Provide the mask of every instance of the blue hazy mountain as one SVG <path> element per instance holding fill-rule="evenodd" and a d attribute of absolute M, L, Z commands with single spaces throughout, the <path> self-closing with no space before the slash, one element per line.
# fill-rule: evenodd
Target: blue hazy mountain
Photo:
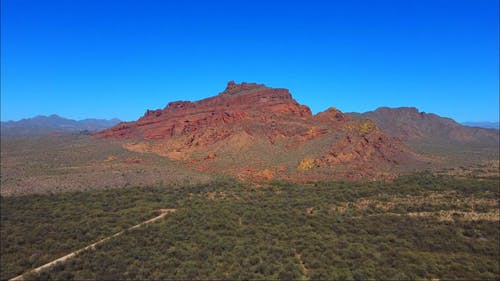
<path fill-rule="evenodd" d="M 462 125 L 472 127 L 477 127 L 491 129 L 500 129 L 500 122 L 463 122 Z"/>
<path fill-rule="evenodd" d="M 1 122 L 1 136 L 29 136 L 44 135 L 54 133 L 67 133 L 90 132 L 98 131 L 109 128 L 121 122 L 122 121 L 116 118 L 112 119 L 91 119 L 75 120 L 62 117 L 54 114 L 49 116 L 40 115 L 32 118 L 23 119 L 18 121 L 13 121 Z"/>

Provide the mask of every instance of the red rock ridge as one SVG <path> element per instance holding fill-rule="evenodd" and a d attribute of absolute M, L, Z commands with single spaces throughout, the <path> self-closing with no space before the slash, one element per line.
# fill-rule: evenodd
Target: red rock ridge
<path fill-rule="evenodd" d="M 186 101 L 180 101 L 170 102 L 163 110 L 148 110 L 137 122 L 122 123 L 110 129 L 98 133 L 97 137 L 104 138 L 113 137 L 126 138 L 142 137 L 146 139 L 163 139 L 181 135 L 187 135 L 207 127 L 238 122 L 247 119 L 266 119 L 265 117 L 273 113 L 281 115 L 307 118 L 312 116 L 310 109 L 306 106 L 298 104 L 291 96 L 287 89 L 275 89 L 252 83 L 235 84 L 232 80 L 223 92 L 216 96 L 194 102 Z"/>
<path fill-rule="evenodd" d="M 328 180 L 344 177 L 343 172 L 328 173 L 328 169 L 332 169 L 351 172 L 354 167 L 357 171 L 352 178 L 359 178 L 365 175 L 375 176 L 405 161 L 413 161 L 415 155 L 395 139 L 387 136 L 371 121 L 353 121 L 338 109 L 332 108 L 313 116 L 310 109 L 294 100 L 287 89 L 277 88 L 270 88 L 260 84 L 246 83 L 236 84 L 231 80 L 224 91 L 215 96 L 194 102 L 186 101 L 171 102 L 163 109 L 149 110 L 136 122 L 122 123 L 112 128 L 95 134 L 96 138 L 134 139 L 134 143 L 123 144 L 128 149 L 141 152 L 152 152 L 174 159 L 183 161 L 187 166 L 201 171 L 222 172 L 245 178 L 258 179 L 276 177 L 298 181 L 324 179 Z"/>

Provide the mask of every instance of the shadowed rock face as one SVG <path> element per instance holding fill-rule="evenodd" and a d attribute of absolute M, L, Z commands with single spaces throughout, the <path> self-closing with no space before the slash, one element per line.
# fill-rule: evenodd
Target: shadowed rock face
<path fill-rule="evenodd" d="M 299 181 L 350 178 L 378 177 L 389 174 L 401 163 L 416 161 L 417 156 L 396 140 L 386 135 L 371 121 L 351 121 L 349 117 L 333 107 L 313 117 L 309 108 L 295 101 L 287 89 L 270 88 L 260 84 L 250 83 L 236 84 L 231 80 L 224 91 L 215 96 L 195 102 L 185 101 L 170 102 L 164 109 L 149 110 L 136 122 L 122 123 L 112 128 L 98 133 L 95 137 L 104 138 L 134 139 L 134 143 L 124 143 L 125 147 L 131 150 L 143 152 L 153 152 L 174 159 L 181 160 L 189 167 L 204 171 L 222 172 L 245 178 L 260 180 L 268 180 L 276 177 Z"/>

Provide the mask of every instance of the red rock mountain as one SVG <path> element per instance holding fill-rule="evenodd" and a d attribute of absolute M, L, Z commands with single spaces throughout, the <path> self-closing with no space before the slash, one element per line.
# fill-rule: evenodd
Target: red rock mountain
<path fill-rule="evenodd" d="M 216 96 L 194 102 L 186 101 L 171 102 L 163 109 L 148 111 L 136 122 L 123 123 L 95 135 L 99 138 L 116 138 L 124 140 L 124 147 L 133 151 L 151 152 L 180 161 L 189 167 L 204 171 L 227 174 L 254 180 L 267 180 L 278 178 L 299 181 L 388 177 L 398 171 L 402 164 L 417 163 L 418 156 L 397 140 L 388 136 L 369 120 L 353 121 L 340 111 L 333 108 L 312 116 L 310 109 L 294 100 L 287 89 L 276 89 L 253 83 L 236 84 L 231 80 L 225 90 Z"/>

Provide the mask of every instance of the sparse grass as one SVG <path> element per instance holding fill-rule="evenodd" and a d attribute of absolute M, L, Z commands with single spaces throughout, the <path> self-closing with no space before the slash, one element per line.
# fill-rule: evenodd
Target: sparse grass
<path fill-rule="evenodd" d="M 5 196 L 39 193 L 38 194 L 92 189 L 119 188 L 130 186 L 148 186 L 162 183 L 186 185 L 207 182 L 213 177 L 208 174 L 202 174 L 193 170 L 186 169 L 182 164 L 154 154 L 146 153 L 135 153 L 122 148 L 121 143 L 109 141 L 95 140 L 88 136 L 72 135 L 66 135 L 55 137 L 25 138 L 2 138 L 1 145 L 1 194 Z"/>
<path fill-rule="evenodd" d="M 499 176 L 500 172 L 500 160 L 487 160 L 475 164 L 475 165 L 462 166 L 446 168 L 442 169 L 436 171 L 436 174 L 444 175 L 448 175 L 467 178 L 469 177 L 481 179 L 482 178 L 495 178 Z"/>
<path fill-rule="evenodd" d="M 417 142 L 407 144 L 417 152 L 428 156 L 434 160 L 432 164 L 434 170 L 439 170 L 443 169 L 456 168 L 462 166 L 466 168 L 475 167 L 489 161 L 498 161 L 500 158 L 500 151 L 498 145 L 498 143 L 492 146 L 473 145 L 469 144 L 465 145 L 461 145 L 454 143 L 436 143 Z"/>

